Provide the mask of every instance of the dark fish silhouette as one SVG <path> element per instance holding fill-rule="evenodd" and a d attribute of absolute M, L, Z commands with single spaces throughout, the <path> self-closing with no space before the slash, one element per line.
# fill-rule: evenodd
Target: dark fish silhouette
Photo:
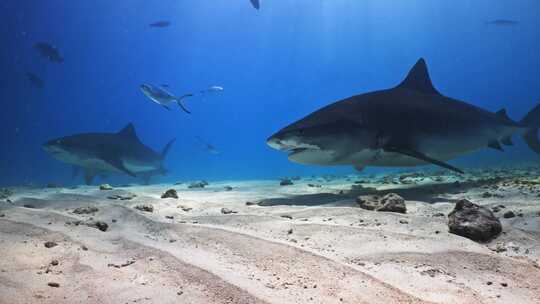
<path fill-rule="evenodd" d="M 172 24 L 168 21 L 158 21 L 156 22 L 152 23 L 148 26 L 152 27 L 163 28 L 170 26 Z"/>
<path fill-rule="evenodd" d="M 251 3 L 254 8 L 258 10 L 260 9 L 260 5 L 259 0 L 250 0 Z"/>
<path fill-rule="evenodd" d="M 44 82 L 40 77 L 33 73 L 29 72 L 26 73 L 27 78 L 32 85 L 37 88 L 41 88 L 40 89 L 44 87 Z"/>
<path fill-rule="evenodd" d="M 486 22 L 487 25 L 504 26 L 515 26 L 519 24 L 519 21 L 504 19 L 497 19 L 495 20 L 494 20 Z"/>
<path fill-rule="evenodd" d="M 202 144 L 209 153 L 214 154 L 219 154 L 219 151 L 211 144 L 202 139 L 202 138 L 198 136 L 194 137 Z"/>
<path fill-rule="evenodd" d="M 288 153 L 291 161 L 306 164 L 331 165 L 351 165 L 359 170 L 366 166 L 401 167 L 432 164 L 461 173 L 461 170 L 447 163 L 447 161 L 483 148 L 489 148 L 502 151 L 502 145 L 512 145 L 511 137 L 515 134 L 521 135 L 532 150 L 540 155 L 540 142 L 537 136 L 537 132 L 540 125 L 540 105 L 535 106 L 521 121 L 515 121 L 509 118 L 504 109 L 494 113 L 456 99 L 444 96 L 436 90 L 430 79 L 425 61 L 420 59 L 401 83 L 394 88 L 367 93 L 351 97 L 329 105 L 286 127 L 269 138 L 267 142 L 271 147 Z"/>
<path fill-rule="evenodd" d="M 60 54 L 57 48 L 50 44 L 45 42 L 39 42 L 34 45 L 34 48 L 40 53 L 42 57 L 47 58 L 50 62 L 60 63 L 64 62 L 64 59 Z"/>

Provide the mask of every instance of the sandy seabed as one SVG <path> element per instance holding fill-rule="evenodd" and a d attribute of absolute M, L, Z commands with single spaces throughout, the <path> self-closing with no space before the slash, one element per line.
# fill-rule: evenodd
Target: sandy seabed
<path fill-rule="evenodd" d="M 0 202 L 0 303 L 358 303 L 540 303 L 540 190 L 539 169 L 514 169 L 510 170 L 477 170 L 460 177 L 441 173 L 394 175 L 303 178 L 288 186 L 280 186 L 278 181 L 240 181 L 212 182 L 203 189 L 188 189 L 187 184 L 116 187 L 112 190 L 100 190 L 98 186 L 82 186 L 75 188 L 42 188 L 14 187 Z M 467 198 L 477 204 L 497 209 L 504 233 L 489 243 L 478 243 L 448 232 L 447 216 L 459 198 Z M 397 193 L 406 199 L 407 214 L 363 210 L 356 202 L 357 195 Z M 179 198 L 160 198 L 167 189 L 177 189 Z M 151 205 L 153 212 L 136 209 L 143 204 Z M 97 207 L 93 210 L 73 211 L 80 207 Z M 516 216 L 507 218 L 502 215 L 511 210 Z"/>

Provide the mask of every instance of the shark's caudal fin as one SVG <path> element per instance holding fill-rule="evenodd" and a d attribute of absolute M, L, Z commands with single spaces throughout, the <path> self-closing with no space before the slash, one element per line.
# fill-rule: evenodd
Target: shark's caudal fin
<path fill-rule="evenodd" d="M 538 154 L 540 154 L 540 142 L 538 138 L 538 130 L 540 127 L 540 104 L 538 104 L 522 119 L 520 123 L 524 126 L 529 128 L 523 136 L 524 140 L 531 149 Z"/>
<path fill-rule="evenodd" d="M 177 139 L 173 138 L 175 139 L 170 140 L 163 149 L 161 153 L 161 158 L 164 159 L 165 159 L 165 158 L 169 151 L 172 145 L 175 141 Z"/>
<path fill-rule="evenodd" d="M 440 94 L 434 87 L 432 83 L 430 78 L 425 60 L 422 58 L 420 58 L 410 71 L 407 76 L 396 88 L 403 88 L 416 91 L 427 94 L 440 95 Z"/>
<path fill-rule="evenodd" d="M 194 95 L 192 94 L 186 94 L 179 97 L 176 97 L 175 99 L 177 103 L 181 108 L 184 111 L 189 114 L 191 114 L 191 112 L 183 105 L 182 100 L 188 97 L 192 97 Z"/>

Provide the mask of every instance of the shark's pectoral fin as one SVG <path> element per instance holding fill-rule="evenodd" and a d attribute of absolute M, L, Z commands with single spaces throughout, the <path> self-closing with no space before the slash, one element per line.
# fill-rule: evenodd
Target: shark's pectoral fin
<path fill-rule="evenodd" d="M 497 140 L 493 140 L 488 143 L 488 147 L 496 150 L 503 151 L 504 151 L 500 144 Z"/>
<path fill-rule="evenodd" d="M 131 171 L 125 167 L 122 160 L 118 158 L 105 158 L 104 161 L 105 161 L 110 164 L 110 165 L 132 177 L 136 177 L 136 174 Z"/>
<path fill-rule="evenodd" d="M 397 153 L 418 159 L 447 169 L 463 174 L 464 172 L 461 170 L 449 164 L 439 160 L 430 157 L 420 152 L 413 149 L 406 148 L 390 147 L 385 147 L 384 149 L 386 152 L 390 152 Z"/>
<path fill-rule="evenodd" d="M 130 176 L 135 177 L 136 177 L 136 174 L 126 168 L 122 160 L 117 152 L 113 150 L 114 151 L 108 151 L 104 149 L 103 148 L 103 152 L 99 155 L 102 160 L 108 163 L 108 164 L 122 172 L 123 172 Z"/>
<path fill-rule="evenodd" d="M 91 184 L 93 180 L 97 173 L 91 170 L 85 170 L 84 178 L 85 180 L 86 185 L 90 185 Z"/>

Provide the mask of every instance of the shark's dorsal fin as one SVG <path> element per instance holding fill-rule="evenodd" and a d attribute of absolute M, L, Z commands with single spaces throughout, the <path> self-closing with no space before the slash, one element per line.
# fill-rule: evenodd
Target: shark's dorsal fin
<path fill-rule="evenodd" d="M 129 139 L 139 141 L 135 131 L 134 125 L 131 123 L 130 123 L 123 128 L 123 129 L 118 132 L 117 131 L 117 136 L 121 137 L 125 139 Z"/>
<path fill-rule="evenodd" d="M 509 118 L 507 114 L 506 109 L 505 110 L 504 108 L 500 110 L 495 113 L 495 114 L 501 118 L 505 121 L 509 121 L 510 122 L 512 121 L 511 118 Z"/>
<path fill-rule="evenodd" d="M 428 94 L 441 95 L 434 87 L 432 83 L 430 78 L 425 60 L 421 57 L 409 72 L 407 76 L 397 87 L 400 88 L 404 88 Z"/>

